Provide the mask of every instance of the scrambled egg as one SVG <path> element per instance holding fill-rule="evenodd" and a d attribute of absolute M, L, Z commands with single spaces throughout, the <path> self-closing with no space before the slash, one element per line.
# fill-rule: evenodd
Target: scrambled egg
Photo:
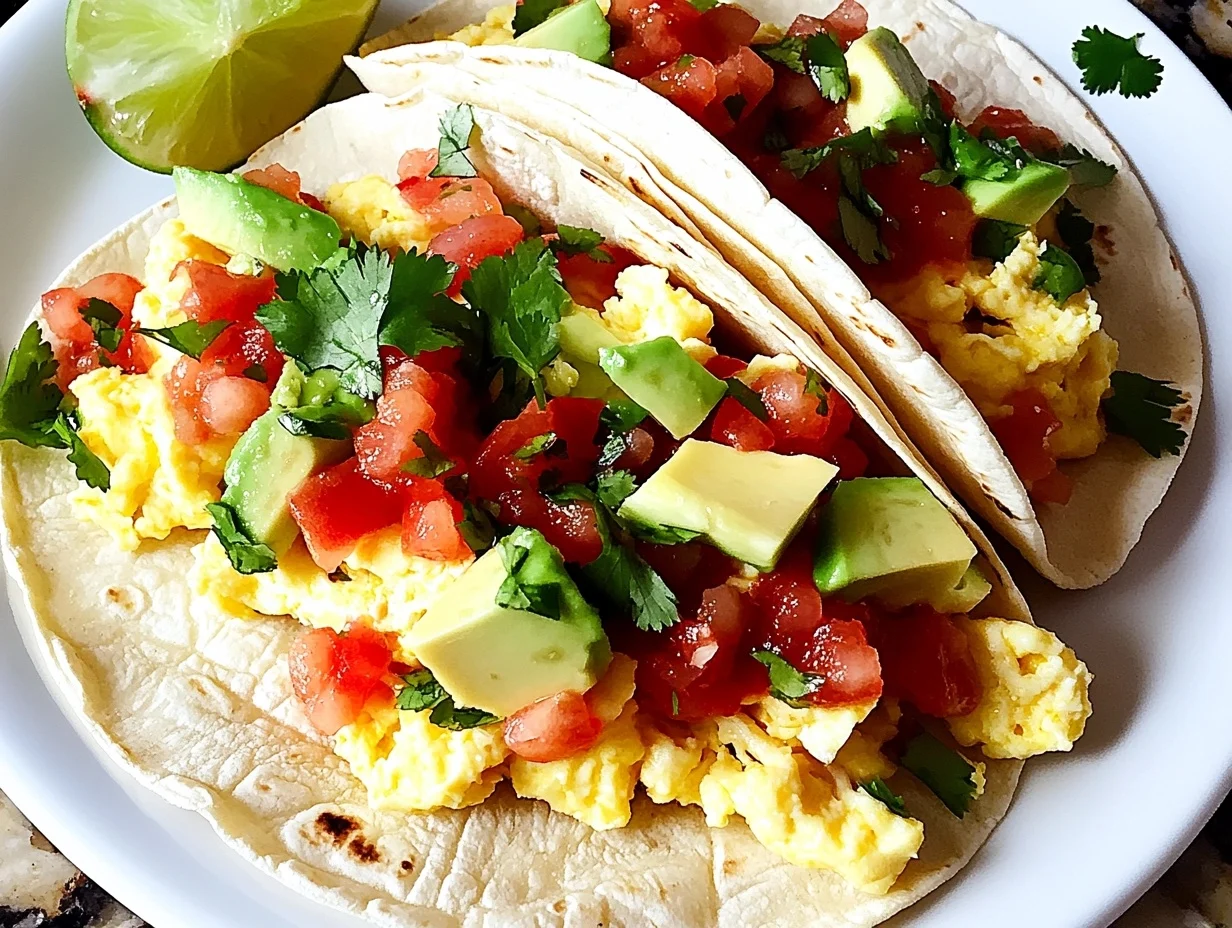
<path fill-rule="evenodd" d="M 442 32 L 437 39 L 449 39 L 473 46 L 513 44 L 514 39 L 513 24 L 516 8 L 514 4 L 495 6 L 486 15 L 482 22 L 470 24 L 451 34 Z"/>
<path fill-rule="evenodd" d="M 500 767 L 508 754 L 498 723 L 455 732 L 430 724 L 430 710 L 415 712 L 399 710 L 388 701 L 379 707 L 369 707 L 355 723 L 340 730 L 335 738 L 335 751 L 350 764 L 351 771 L 367 788 L 371 804 L 378 809 L 405 811 L 425 811 L 443 807 L 457 809 L 480 803 L 490 795 L 504 775 Z"/>
<path fill-rule="evenodd" d="M 985 755 L 995 758 L 1026 758 L 1049 751 L 1069 751 L 1081 733 L 1091 712 L 1088 690 L 1092 677 L 1084 664 L 1050 632 L 1027 623 L 995 619 L 957 619 L 970 640 L 984 692 L 980 705 L 970 714 L 948 720 L 955 738 L 965 746 L 980 744 Z"/>
<path fill-rule="evenodd" d="M 396 187 L 380 176 L 370 175 L 354 181 L 334 184 L 327 191 L 323 201 L 327 211 L 352 238 L 386 249 L 400 248 L 405 251 L 426 251 L 432 235 L 426 219 L 407 204 Z"/>
<path fill-rule="evenodd" d="M 75 517 L 107 529 L 123 550 L 134 550 L 143 538 L 164 539 L 175 527 L 206 528 L 212 523 L 204 505 L 218 500 L 223 469 L 234 438 L 217 438 L 193 447 L 176 440 L 172 413 L 162 381 L 152 374 L 125 374 L 115 367 L 98 369 L 75 379 L 69 388 L 78 401 L 82 424 L 80 436 L 111 470 L 111 487 L 106 493 L 83 485 L 73 493 L 71 501 Z"/>
<path fill-rule="evenodd" d="M 342 630 L 356 618 L 365 615 L 376 630 L 403 635 L 420 619 L 437 595 L 463 572 L 471 561 L 442 562 L 403 555 L 398 525 L 364 536 L 342 563 L 349 580 L 333 580 L 314 563 L 300 540 L 282 557 L 273 571 L 245 576 L 234 571 L 221 545 L 213 534 L 194 549 L 194 564 L 189 577 L 194 595 L 206 598 L 225 614 L 246 618 L 262 615 L 292 615 L 305 625 Z M 415 656 L 400 648 L 395 657 L 404 662 L 412 662 Z"/>
<path fill-rule="evenodd" d="M 898 314 L 924 323 L 942 366 L 960 383 L 986 418 L 991 421 L 1010 415 L 1013 409 L 1005 402 L 1010 393 L 1029 388 L 1038 389 L 1048 400 L 1062 425 L 1049 441 L 1053 451 L 1059 458 L 1079 458 L 1093 454 L 1107 435 L 1098 408 L 1118 358 L 1118 344 L 1101 329 L 1101 316 L 1088 290 L 1081 290 L 1060 306 L 1051 295 L 1033 288 L 1044 246 L 1032 233 L 1025 233 L 1012 254 L 988 271 L 988 262 L 977 262 L 957 279 L 929 267 L 909 284 L 887 288 L 884 297 Z"/>
<path fill-rule="evenodd" d="M 696 343 L 706 344 L 714 324 L 713 312 L 683 287 L 674 287 L 669 283 L 667 270 L 653 265 L 634 265 L 621 271 L 614 284 L 618 295 L 605 301 L 602 316 L 603 324 L 617 337 L 627 343 L 638 343 L 667 335 L 674 338 L 687 348 Z"/>
<path fill-rule="evenodd" d="M 853 733 L 857 724 L 863 721 L 874 708 L 874 702 L 856 706 L 833 708 L 812 707 L 794 708 L 770 696 L 765 696 L 750 708 L 752 716 L 760 722 L 771 737 L 788 744 L 798 743 L 812 756 L 823 763 L 831 763 Z"/>

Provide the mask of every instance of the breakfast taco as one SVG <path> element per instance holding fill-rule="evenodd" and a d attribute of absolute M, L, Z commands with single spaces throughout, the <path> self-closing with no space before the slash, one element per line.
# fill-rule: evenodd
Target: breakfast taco
<path fill-rule="evenodd" d="M 147 210 L 85 253 L 46 294 L 10 358 L 0 394 L 4 543 L 49 674 L 115 760 L 167 800 L 200 813 L 246 858 L 305 894 L 384 924 L 873 925 L 924 895 L 965 864 L 1007 809 L 1023 758 L 1072 747 L 1090 712 L 1087 668 L 1051 633 L 1036 627 L 988 541 L 867 396 L 803 332 L 715 254 L 561 143 L 490 110 L 421 93 L 394 100 L 371 94 L 327 107 L 260 151 L 237 175 L 177 170 L 177 196 Z"/>
<path fill-rule="evenodd" d="M 499 83 L 515 82 L 525 92 L 510 104 L 526 119 L 539 112 L 569 144 L 624 152 L 610 172 L 669 216 L 674 209 L 833 354 L 836 340 L 856 360 L 900 422 L 954 490 L 1056 584 L 1088 588 L 1120 568 L 1177 471 L 1200 399 L 1202 356 L 1196 309 L 1153 206 L 1127 160 L 1078 98 L 1022 46 L 948 2 L 877 0 L 795 4 L 689 2 L 685 0 L 551 0 L 513 5 L 447 0 L 369 46 L 350 64 L 369 89 L 394 94 L 418 85 L 482 103 Z M 1143 66 L 1126 92 L 1148 93 L 1160 76 L 1130 42 L 1094 28 L 1076 47 L 1095 89 L 1110 90 L 1096 65 L 1110 42 Z"/>

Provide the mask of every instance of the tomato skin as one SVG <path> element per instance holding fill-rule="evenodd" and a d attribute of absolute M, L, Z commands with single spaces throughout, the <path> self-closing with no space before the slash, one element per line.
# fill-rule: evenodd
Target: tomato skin
<path fill-rule="evenodd" d="M 979 705 L 983 690 L 968 638 L 949 616 L 940 614 L 926 606 L 918 606 L 897 615 L 884 618 L 879 624 L 876 640 L 888 692 L 911 703 L 923 714 L 941 718 L 968 714 Z"/>
<path fill-rule="evenodd" d="M 437 166 L 439 158 L 439 153 L 437 149 L 413 149 L 407 151 L 401 156 L 398 166 L 398 177 L 400 181 L 416 179 L 426 179 Z"/>
<path fill-rule="evenodd" d="M 846 434 L 852 423 L 854 414 L 846 400 L 833 389 L 826 390 L 823 398 L 809 392 L 807 376 L 797 371 L 776 370 L 762 374 L 754 384 L 768 411 L 767 425 L 774 437 L 776 451 L 788 454 L 808 454 L 825 458 L 831 455 L 836 445 Z"/>
<path fill-rule="evenodd" d="M 411 481 L 405 492 L 406 504 L 402 519 L 402 548 L 405 555 L 423 557 L 431 560 L 448 561 L 460 560 L 472 556 L 473 552 L 462 536 L 457 526 L 465 518 L 462 504 L 448 492 L 438 480 L 417 478 Z"/>
<path fill-rule="evenodd" d="M 735 376 L 747 369 L 747 363 L 739 359 L 721 354 L 717 354 L 705 362 L 705 369 L 714 376 L 720 379 L 727 379 Z"/>
<path fill-rule="evenodd" d="M 1057 460 L 1051 449 L 1049 438 L 1061 425 L 1045 396 L 1036 389 L 1017 391 L 1004 401 L 1014 409 L 1010 416 L 990 423 L 990 427 L 1014 469 L 1030 492 L 1032 499 L 1038 502 L 1067 503 L 1072 493 L 1072 484 L 1068 476 L 1058 469 Z"/>
<path fill-rule="evenodd" d="M 59 366 L 56 375 L 57 382 L 63 390 L 76 377 L 100 367 L 100 355 L 126 373 L 146 373 L 154 357 L 143 339 L 135 339 L 131 312 L 137 294 L 144 287 L 137 279 L 125 274 L 108 273 L 95 277 L 78 288 L 61 288 L 44 293 L 41 300 L 44 319 L 50 332 L 49 341 Z M 110 304 L 120 312 L 121 317 L 116 327 L 123 333 L 116 351 L 103 351 L 96 341 L 93 331 L 81 314 L 90 299 L 99 299 Z"/>
<path fill-rule="evenodd" d="M 291 645 L 288 657 L 288 668 L 293 690 L 313 725 L 324 734 L 333 735 L 342 727 L 355 721 L 366 704 L 372 699 L 392 697 L 392 689 L 382 679 L 390 670 L 393 654 L 393 636 L 376 632 L 363 622 L 353 622 L 343 636 L 329 628 L 301 629 Z"/>
<path fill-rule="evenodd" d="M 524 237 L 524 229 L 513 217 L 501 215 L 481 215 L 472 218 L 468 218 L 438 233 L 429 244 L 429 253 L 439 255 L 459 266 L 448 292 L 450 296 L 456 296 L 471 273 L 487 257 L 509 253 Z"/>
<path fill-rule="evenodd" d="M 533 528 L 541 532 L 547 541 L 558 549 L 565 561 L 582 565 L 591 563 L 602 554 L 603 540 L 598 528 L 597 515 L 591 502 L 577 500 L 558 503 L 535 491 L 514 489 L 502 492 L 496 497 L 500 522 Z"/>
<path fill-rule="evenodd" d="M 702 122 L 715 135 L 724 135 L 750 115 L 774 87 L 774 72 L 770 65 L 747 46 L 741 46 L 722 59 L 715 76 L 715 96 L 704 112 Z M 733 6 L 724 5 L 709 11 L 732 10 L 744 13 Z"/>
<path fill-rule="evenodd" d="M 470 471 L 470 491 L 476 498 L 494 500 L 503 492 L 516 489 L 538 491 L 542 480 L 549 474 L 559 483 L 584 482 L 590 478 L 600 450 L 594 442 L 604 405 L 602 400 L 558 396 L 550 400 L 544 409 L 533 399 L 518 417 L 499 423 L 481 445 Z M 514 454 L 531 440 L 549 432 L 557 435 L 557 443 L 548 451 L 523 460 Z"/>
<path fill-rule="evenodd" d="M 221 435 L 229 434 L 238 435 L 245 431 L 257 418 L 269 408 L 269 394 L 263 384 L 242 376 L 222 376 L 209 382 L 201 392 L 201 419 L 215 433 Z"/>
<path fill-rule="evenodd" d="M 352 458 L 308 478 L 291 494 L 289 501 L 292 515 L 300 528 L 313 560 L 327 573 L 336 570 L 344 558 L 353 551 L 357 542 L 367 534 L 400 522 L 403 514 L 403 498 L 397 488 L 367 479 L 358 469 L 356 458 Z"/>
<path fill-rule="evenodd" d="M 582 694 L 575 691 L 565 691 L 540 700 L 520 710 L 507 718 L 504 723 L 504 741 L 511 751 L 526 761 L 541 763 L 564 759 L 588 749 L 598 740 L 604 724 L 590 710 Z"/>
<path fill-rule="evenodd" d="M 842 706 L 878 700 L 883 692 L 883 683 L 878 653 L 868 642 L 865 626 L 859 621 L 836 619 L 823 623 L 816 631 L 799 662 L 799 669 L 820 675 L 823 679 L 821 685 L 807 697 L 809 703 L 820 706 Z"/>
<path fill-rule="evenodd" d="M 668 99 L 688 115 L 698 120 L 702 120 L 708 106 L 717 98 L 717 71 L 714 65 L 705 58 L 696 57 L 682 64 L 680 59 L 641 79 L 641 83 Z"/>
<path fill-rule="evenodd" d="M 787 656 L 789 660 L 798 660 L 824 619 L 822 598 L 813 580 L 811 530 L 804 530 L 781 556 L 774 570 L 757 578 L 750 593 L 757 621 L 758 646 Z"/>
<path fill-rule="evenodd" d="M 423 431 L 432 436 L 436 413 L 420 391 L 408 385 L 397 389 L 387 388 L 376 401 L 376 417 L 356 430 L 354 441 L 358 469 L 367 477 L 383 480 L 392 480 L 398 477 L 404 464 L 423 455 L 423 451 L 415 442 L 416 433 Z"/>
<path fill-rule="evenodd" d="M 773 449 L 775 442 L 775 437 L 769 426 L 733 397 L 725 397 L 716 410 L 710 428 L 710 436 L 713 441 L 728 445 L 741 451 L 761 451 Z"/>
<path fill-rule="evenodd" d="M 297 172 L 287 170 L 277 162 L 262 169 L 249 170 L 242 175 L 244 180 L 270 189 L 293 201 L 306 205 L 319 211 L 323 211 L 322 205 L 317 198 L 303 191 L 301 177 Z"/>
<path fill-rule="evenodd" d="M 615 281 L 621 271 L 637 262 L 637 258 L 630 252 L 620 247 L 605 245 L 600 248 L 612 259 L 606 262 L 597 261 L 588 254 L 567 255 L 563 254 L 558 255 L 558 267 L 563 283 L 575 303 L 594 309 L 601 309 L 606 301 L 616 295 Z"/>

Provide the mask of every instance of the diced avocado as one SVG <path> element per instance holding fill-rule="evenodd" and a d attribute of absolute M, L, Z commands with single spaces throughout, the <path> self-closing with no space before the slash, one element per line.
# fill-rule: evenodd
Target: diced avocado
<path fill-rule="evenodd" d="M 610 26 L 596 0 L 579 0 L 554 12 L 543 22 L 528 30 L 516 39 L 514 44 L 525 47 L 552 49 L 568 52 L 590 61 L 602 62 L 610 58 L 611 46 Z"/>
<path fill-rule="evenodd" d="M 624 343 L 591 313 L 579 308 L 563 316 L 559 324 L 559 338 L 562 351 L 572 363 L 575 359 L 596 366 L 600 364 L 600 353 L 602 349 L 617 347 Z"/>
<path fill-rule="evenodd" d="M 565 569 L 560 554 L 535 530 L 519 528 L 482 556 L 446 590 L 404 637 L 405 645 L 432 673 L 456 703 L 505 717 L 538 700 L 565 690 L 583 692 L 591 688 L 609 664 L 612 653 L 597 612 L 587 603 Z M 559 619 L 497 602 L 509 602 L 509 587 L 528 589 L 535 599 L 552 603 Z"/>
<path fill-rule="evenodd" d="M 279 423 L 279 415 L 299 405 L 299 394 L 305 378 L 294 363 L 287 363 L 271 395 L 271 408 L 255 420 L 237 441 L 224 467 L 225 490 L 221 500 L 233 508 L 241 525 L 255 542 L 267 544 L 278 555 L 286 553 L 299 533 L 287 500 L 303 480 L 320 470 L 345 458 L 351 451 L 349 442 L 293 435 Z"/>
<path fill-rule="evenodd" d="M 236 174 L 217 174 L 178 166 L 173 171 L 180 217 L 191 234 L 231 254 L 247 254 L 279 270 L 312 270 L 335 254 L 341 240 L 341 231 L 335 220 L 326 214 L 298 203 L 262 186 L 246 181 Z"/>
<path fill-rule="evenodd" d="M 825 460 L 807 455 L 785 455 L 764 451 L 742 452 L 725 445 L 690 439 L 621 505 L 619 517 L 649 526 L 661 525 L 696 532 L 727 553 L 762 570 L 771 570 L 820 495 L 839 469 Z"/>
<path fill-rule="evenodd" d="M 675 339 L 669 336 L 663 336 L 650 341 L 600 349 L 600 366 L 629 397 L 643 407 L 677 439 L 684 438 L 700 426 L 726 393 L 726 385 L 693 359 Z"/>
<path fill-rule="evenodd" d="M 930 600 L 931 605 L 941 613 L 967 613 L 985 599 L 991 591 L 991 585 L 977 566 L 973 564 L 966 570 L 955 589 L 941 592 Z"/>
<path fill-rule="evenodd" d="M 814 566 L 814 581 L 822 594 L 838 594 L 851 601 L 872 597 L 894 608 L 924 602 L 939 608 L 955 595 L 976 553 L 976 548 L 957 521 L 917 478 L 861 478 L 840 482 L 823 511 Z M 975 592 L 978 582 L 968 588 Z"/>
<path fill-rule="evenodd" d="M 1032 162 L 1023 166 L 1016 176 L 1011 179 L 995 181 L 976 179 L 967 180 L 961 188 L 972 204 L 973 211 L 980 217 L 1029 226 L 1036 224 L 1068 190 L 1072 177 L 1066 168 L 1044 162 Z"/>
<path fill-rule="evenodd" d="M 853 133 L 869 128 L 879 131 L 916 132 L 920 130 L 925 102 L 931 90 L 929 83 L 908 51 L 893 31 L 880 26 L 851 44 L 845 55 L 849 71 L 851 88 L 847 103 L 847 121 Z"/>

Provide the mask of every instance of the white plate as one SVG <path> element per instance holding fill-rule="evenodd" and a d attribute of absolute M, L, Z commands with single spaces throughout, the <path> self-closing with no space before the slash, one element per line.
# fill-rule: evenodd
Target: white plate
<path fill-rule="evenodd" d="M 1227 368 L 1212 365 L 1198 430 L 1175 487 L 1120 576 L 1095 592 L 1061 594 L 1034 580 L 1017 564 L 1040 623 L 1059 631 L 1096 672 L 1095 715 L 1076 753 L 1031 763 L 1009 816 L 964 874 L 900 920 L 933 928 L 987 921 L 1004 928 L 1104 926 L 1150 885 L 1187 844 L 1227 790 L 1232 762 L 1232 671 L 1232 609 L 1228 608 L 1229 528 L 1232 523 L 1232 432 L 1220 425 L 1220 400 L 1230 394 Z M 154 926 L 295 928 L 365 924 L 306 902 L 226 849 L 201 821 L 146 794 L 117 775 L 57 708 L 11 621 L 0 621 L 0 786 L 72 861 Z M 80 116 L 62 66 L 63 0 L 34 0 L 0 31 L 0 275 L 5 299 L 1 331 L 10 346 L 26 310 L 61 269 L 88 244 L 172 189 L 169 180 L 126 165 L 99 143 Z M 1203 307 L 1209 353 L 1219 357 L 1232 352 L 1232 234 L 1232 191 L 1226 157 L 1232 149 L 1232 113 L 1186 58 L 1125 0 L 967 0 L 972 12 L 1020 37 L 1068 81 L 1077 82 L 1068 47 L 1085 25 L 1100 24 L 1121 34 L 1146 33 L 1145 48 L 1165 61 L 1164 89 L 1148 102 L 1105 97 L 1092 105 L 1139 167 L 1163 212 Z M 414 2 L 386 2 L 374 31 L 411 13 Z"/>

